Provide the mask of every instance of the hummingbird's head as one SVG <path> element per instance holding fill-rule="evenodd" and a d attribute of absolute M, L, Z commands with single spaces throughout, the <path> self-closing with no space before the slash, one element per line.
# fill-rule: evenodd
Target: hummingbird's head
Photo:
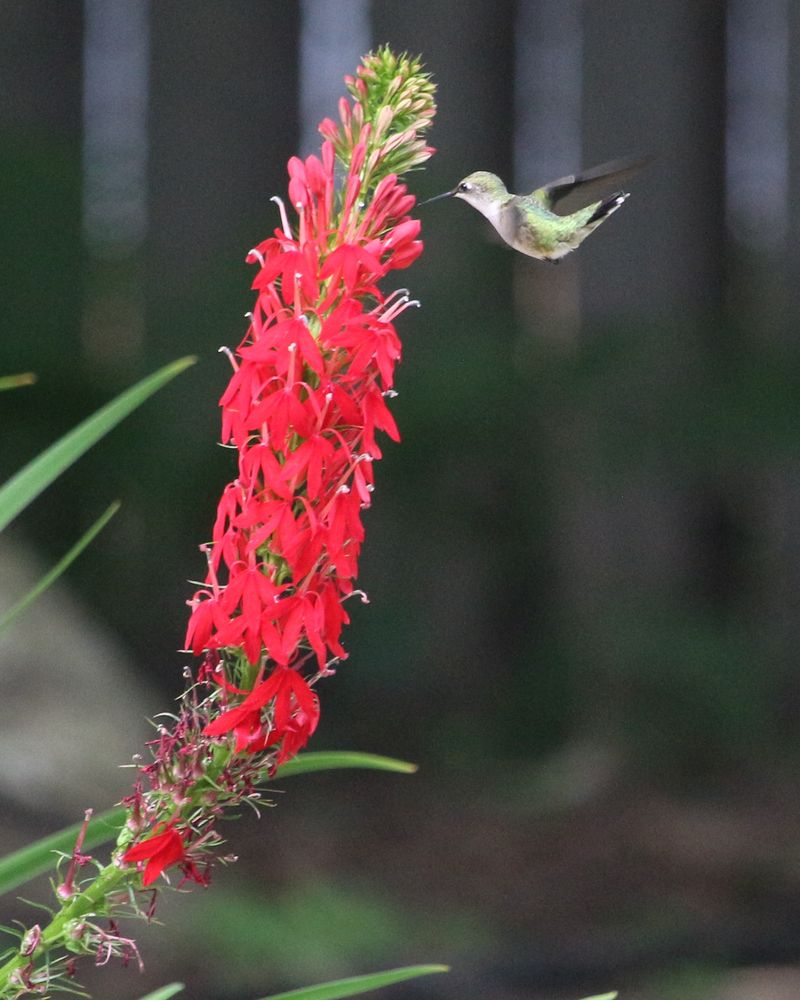
<path fill-rule="evenodd" d="M 420 203 L 424 205 L 444 198 L 457 197 L 466 201 L 485 215 L 489 215 L 493 210 L 507 194 L 506 187 L 500 178 L 493 174 L 485 171 L 477 171 L 464 178 L 456 187 L 451 190 Z"/>
<path fill-rule="evenodd" d="M 473 202 L 477 199 L 486 198 L 492 198 L 506 193 L 506 187 L 500 178 L 494 174 L 484 171 L 476 171 L 464 178 L 452 192 L 453 196 L 462 198 L 467 201 Z"/>
<path fill-rule="evenodd" d="M 452 191 L 452 195 L 467 202 L 491 220 L 508 193 L 504 183 L 499 177 L 492 173 L 484 171 L 477 171 L 464 178 Z"/>

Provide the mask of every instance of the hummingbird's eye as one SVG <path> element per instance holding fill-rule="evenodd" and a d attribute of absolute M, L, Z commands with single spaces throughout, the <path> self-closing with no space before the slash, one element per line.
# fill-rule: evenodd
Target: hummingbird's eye
<path fill-rule="evenodd" d="M 459 185 L 458 190 L 462 192 L 466 192 L 471 189 L 471 185 L 466 182 L 461 182 Z"/>

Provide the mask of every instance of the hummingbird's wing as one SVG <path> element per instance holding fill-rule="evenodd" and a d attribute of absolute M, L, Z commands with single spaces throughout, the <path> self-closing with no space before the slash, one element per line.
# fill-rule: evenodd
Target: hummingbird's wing
<path fill-rule="evenodd" d="M 580 193 L 581 200 L 588 199 L 599 189 L 613 186 L 618 187 L 651 161 L 651 157 L 633 159 L 621 159 L 610 161 L 585 171 L 558 179 L 532 192 L 532 196 L 548 209 L 552 211 L 555 205 L 573 193 Z"/>

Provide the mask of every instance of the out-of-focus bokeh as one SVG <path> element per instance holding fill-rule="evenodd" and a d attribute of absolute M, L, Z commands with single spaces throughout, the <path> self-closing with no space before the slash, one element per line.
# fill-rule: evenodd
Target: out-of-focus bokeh
<path fill-rule="evenodd" d="M 517 0 L 225 0 L 30 0 L 0 5 L 1 374 L 35 370 L 39 384 L 0 396 L 0 472 L 4 478 L 115 393 L 168 360 L 195 352 L 201 361 L 101 443 L 16 522 L 0 555 L 0 592 L 9 604 L 39 568 L 55 561 L 116 496 L 124 507 L 55 593 L 16 626 L 0 646 L 4 763 L 0 792 L 8 848 L 111 802 L 128 780 L 117 768 L 148 738 L 143 715 L 168 709 L 182 682 L 185 605 L 232 456 L 218 446 L 218 399 L 229 369 L 218 348 L 241 340 L 251 299 L 245 253 L 278 223 L 271 195 L 285 193 L 287 157 L 316 148 L 316 121 L 335 112 L 343 75 L 376 43 L 421 53 L 440 86 L 434 160 L 408 180 L 420 198 L 446 190 L 476 168 L 499 172 L 517 192 L 617 156 L 653 154 L 624 207 L 558 268 L 520 257 L 488 236 L 486 223 L 463 203 L 443 201 L 421 209 L 427 252 L 404 277 L 423 306 L 398 322 L 405 346 L 395 410 L 404 438 L 381 462 L 361 572 L 371 605 L 355 607 L 346 642 L 351 657 L 322 689 L 323 721 L 314 746 L 384 752 L 420 762 L 417 777 L 331 773 L 281 784 L 276 809 L 229 827 L 238 865 L 218 872 L 210 891 L 164 898 L 164 928 L 141 931 L 147 971 L 85 973 L 99 996 L 130 997 L 177 977 L 195 1000 L 232 1000 L 412 961 L 450 961 L 452 975 L 392 988 L 396 1000 L 558 1000 L 618 988 L 624 1000 L 786 1000 L 800 995 L 800 376 L 800 7 L 789 0 Z"/>

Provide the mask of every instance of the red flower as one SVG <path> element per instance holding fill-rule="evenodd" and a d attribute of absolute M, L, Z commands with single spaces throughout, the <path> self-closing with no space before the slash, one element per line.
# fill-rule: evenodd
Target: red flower
<path fill-rule="evenodd" d="M 139 863 L 146 861 L 142 882 L 143 886 L 147 886 L 154 882 L 165 869 L 185 859 L 186 855 L 184 843 L 180 833 L 172 826 L 168 826 L 158 833 L 140 842 L 127 850 L 123 856 L 122 860 L 127 863 Z M 160 824 L 157 830 L 164 824 Z"/>
<path fill-rule="evenodd" d="M 281 747 L 277 762 L 281 763 L 304 745 L 313 733 L 319 721 L 319 702 L 302 676 L 296 670 L 278 666 L 269 679 L 252 690 L 240 705 L 223 713 L 203 730 L 205 736 L 216 737 L 232 732 L 236 735 L 236 752 L 245 751 L 254 752 L 288 737 L 288 743 Z M 263 708 L 274 699 L 274 708 L 271 724 L 262 719 Z"/>

